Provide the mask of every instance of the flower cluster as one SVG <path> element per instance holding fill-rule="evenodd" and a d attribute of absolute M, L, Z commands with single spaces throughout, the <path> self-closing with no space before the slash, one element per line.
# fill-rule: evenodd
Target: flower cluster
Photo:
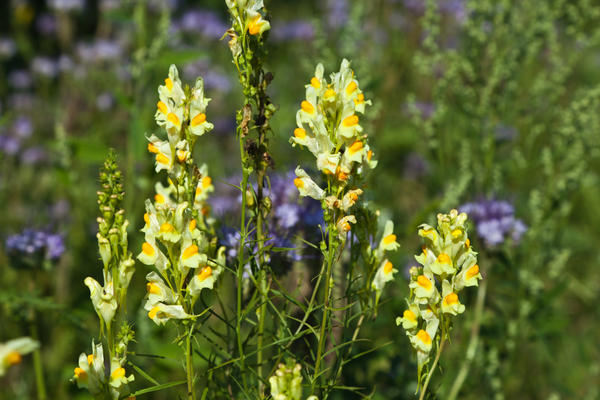
<path fill-rule="evenodd" d="M 371 159 L 373 154 L 367 143 L 367 139 L 359 122 L 359 116 L 371 102 L 366 100 L 349 65 L 349 61 L 344 59 L 341 64 L 340 71 L 332 74 L 329 82 L 323 77 L 324 71 L 322 64 L 317 65 L 315 75 L 306 87 L 306 100 L 302 101 L 301 107 L 296 116 L 297 126 L 290 141 L 294 145 L 304 146 L 316 157 L 316 166 L 327 178 L 327 188 L 323 189 L 300 167 L 296 168 L 296 178 L 294 182 L 301 196 L 308 196 L 323 202 L 325 208 L 337 214 L 335 222 L 340 240 L 345 240 L 347 234 L 356 220 L 355 216 L 347 213 L 358 200 L 363 191 L 356 186 L 359 177 L 363 175 L 366 168 L 373 169 L 377 163 Z"/>
<path fill-rule="evenodd" d="M 243 32 L 247 31 L 251 35 L 260 35 L 270 29 L 270 22 L 263 18 L 260 12 L 264 9 L 264 4 L 263 0 L 226 0 L 227 7 L 229 8 L 231 14 L 242 29 Z"/>
<path fill-rule="evenodd" d="M 271 389 L 271 395 L 274 400 L 302 400 L 302 382 L 303 378 L 301 372 L 301 365 L 289 360 L 286 364 L 280 363 L 274 375 L 269 378 L 269 381 Z M 309 400 L 318 400 L 316 396 L 311 396 L 306 399 Z"/>
<path fill-rule="evenodd" d="M 527 227 L 522 220 L 515 218 L 513 205 L 506 201 L 491 199 L 467 203 L 461 206 L 460 210 L 470 215 L 474 222 L 477 233 L 484 241 L 486 245 L 492 247 L 501 244 L 509 237 L 515 242 L 519 242 L 522 236 L 526 232 Z"/>
<path fill-rule="evenodd" d="M 103 347 L 101 343 L 96 344 L 92 343 L 92 353 L 87 355 L 84 353 L 80 354 L 77 366 L 74 371 L 74 378 L 77 383 L 78 387 L 83 387 L 88 389 L 90 393 L 94 398 L 99 400 L 110 399 L 120 399 L 130 393 L 128 384 L 135 379 L 133 375 L 127 376 L 122 362 L 118 359 L 112 359 L 109 364 L 105 364 Z M 109 371 L 105 371 L 107 367 L 111 367 Z M 107 397 L 107 391 L 110 395 Z"/>
<path fill-rule="evenodd" d="M 14 339 L 4 343 L 0 343 L 0 378 L 5 374 L 7 369 L 12 366 L 18 364 L 22 361 L 22 356 L 33 351 L 39 347 L 39 343 L 28 337 L 23 337 Z"/>
<path fill-rule="evenodd" d="M 404 311 L 403 316 L 397 318 L 396 323 L 403 326 L 417 355 L 420 380 L 422 368 L 429 362 L 429 355 L 436 340 L 437 332 L 441 329 L 440 338 L 444 340 L 450 329 L 451 317 L 463 313 L 466 307 L 459 300 L 458 293 L 466 286 L 478 286 L 478 280 L 482 279 L 477 262 L 477 253 L 471 248 L 465 225 L 467 215 L 452 209 L 449 214 L 437 214 L 438 229 L 426 224 L 420 226 L 418 233 L 427 242 L 422 248 L 422 253 L 414 258 L 422 265 L 410 268 L 410 295 L 408 302 L 408 309 Z"/>
<path fill-rule="evenodd" d="M 170 319 L 185 320 L 194 318 L 193 307 L 203 288 L 212 288 L 225 262 L 225 248 L 216 249 L 216 238 L 212 236 L 212 231 L 207 202 L 208 194 L 215 189 L 204 165 L 199 170 L 195 165 L 192 154 L 196 138 L 211 130 L 213 126 L 206 118 L 206 107 L 210 99 L 204 97 L 203 81 L 199 78 L 193 88 L 183 87 L 176 68 L 173 64 L 163 86 L 158 87 L 159 99 L 155 116 L 157 124 L 165 129 L 168 137 L 163 141 L 153 134 L 149 139 L 148 150 L 156 155 L 155 172 L 165 170 L 168 174 L 168 186 L 157 183 L 154 201 L 146 200 L 145 225 L 142 229 L 146 237 L 138 258 L 144 264 L 153 266 L 157 269 L 147 275 L 147 294 L 145 307 L 149 317 L 157 324 L 162 325 Z"/>
<path fill-rule="evenodd" d="M 389 219 L 385 225 L 381 239 L 378 244 L 374 249 L 370 248 L 371 257 L 374 261 L 373 265 L 378 266 L 374 277 L 372 281 L 372 288 L 375 292 L 376 296 L 376 304 L 377 304 L 386 283 L 393 280 L 393 274 L 397 272 L 392 263 L 386 256 L 386 252 L 397 250 L 400 246 L 396 239 L 396 235 L 393 232 L 393 222 Z"/>
<path fill-rule="evenodd" d="M 62 235 L 40 230 L 30 229 L 25 229 L 19 234 L 11 235 L 6 238 L 5 245 L 8 254 L 17 265 L 22 265 L 32 267 L 37 267 L 45 261 L 56 261 L 65 252 L 65 245 Z"/>
<path fill-rule="evenodd" d="M 322 224 L 323 214 L 319 202 L 309 198 L 298 199 L 298 192 L 293 184 L 294 174 L 292 170 L 284 174 L 274 174 L 270 176 L 269 187 L 265 189 L 264 195 L 270 199 L 270 209 L 274 211 L 269 213 L 265 221 L 270 237 L 267 244 L 282 248 L 293 248 L 297 246 L 293 238 L 300 233 L 306 241 L 319 237 L 318 225 Z M 213 214 L 225 223 L 230 223 L 239 219 L 241 197 L 240 192 L 232 182 L 239 181 L 239 177 L 230 178 L 228 183 L 224 183 L 216 186 L 215 196 L 211 196 L 210 203 Z M 287 270 L 291 262 L 299 260 L 303 255 L 298 251 L 292 250 L 284 252 L 273 253 L 271 262 L 285 270 Z M 233 232 L 232 228 L 224 227 L 224 243 L 228 248 L 228 257 L 236 258 L 239 250 L 239 231 Z M 253 242 L 252 238 L 249 242 Z"/>
<path fill-rule="evenodd" d="M 74 370 L 73 379 L 80 388 L 87 388 L 94 399 L 119 399 L 131 393 L 128 383 L 134 380 L 134 375 L 126 376 L 125 368 L 128 344 L 133 338 L 133 333 L 127 323 L 123 323 L 121 330 L 118 335 L 115 328 L 123 321 L 127 290 L 134 272 L 135 263 L 128 249 L 127 227 L 128 223 L 124 216 L 123 204 L 124 196 L 122 181 L 122 174 L 117 165 L 114 153 L 111 152 L 105 161 L 103 169 L 100 174 L 101 190 L 97 192 L 100 213 L 97 237 L 100 256 L 103 264 L 103 285 L 90 276 L 83 281 L 89 289 L 92 302 L 101 324 L 101 336 L 106 336 L 108 363 L 104 362 L 105 355 L 102 343 L 95 344 L 92 340 L 92 355 L 80 354 L 78 365 Z"/>

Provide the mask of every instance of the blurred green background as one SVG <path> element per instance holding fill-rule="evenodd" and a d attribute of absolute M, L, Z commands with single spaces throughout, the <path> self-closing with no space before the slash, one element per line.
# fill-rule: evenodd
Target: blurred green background
<path fill-rule="evenodd" d="M 365 326 L 356 354 L 375 345 L 383 347 L 346 366 L 342 384 L 361 387 L 362 396 L 340 392 L 335 398 L 409 399 L 416 389 L 416 364 L 407 339 L 393 321 L 405 308 L 407 270 L 420 245 L 415 229 L 420 222 L 433 222 L 436 213 L 463 206 L 471 209 L 473 246 L 478 250 L 487 290 L 480 318 L 479 337 L 460 399 L 597 399 L 600 395 L 600 313 L 598 305 L 600 286 L 600 212 L 600 3 L 586 0 L 431 0 L 271 0 L 266 2 L 272 25 L 269 35 L 267 68 L 275 75 L 269 93 L 278 110 L 274 117 L 271 142 L 276 174 L 285 174 L 310 158 L 288 144 L 304 89 L 319 61 L 334 72 L 343 57 L 350 59 L 367 97 L 374 102 L 365 115 L 365 130 L 379 162 L 365 194 L 374 208 L 394 220 L 401 248 L 394 263 L 400 271 L 384 293 L 378 318 Z M 226 182 L 240 173 L 234 117 L 242 99 L 224 34 L 229 25 L 225 2 L 214 0 L 7 0 L 0 5 L 0 342 L 28 334 L 29 310 L 36 309 L 47 385 L 51 399 L 84 399 L 88 395 L 69 382 L 77 359 L 97 333 L 97 322 L 83 278 L 101 274 L 96 238 L 98 170 L 110 147 L 115 149 L 124 174 L 131 249 L 139 249 L 144 200 L 152 195 L 155 176 L 145 137 L 158 130 L 153 119 L 158 88 L 171 64 L 177 64 L 185 83 L 203 75 L 210 103 L 208 118 L 216 128 L 198 142 L 201 161 L 209 165 L 214 182 Z M 140 264 L 131 284 L 129 310 L 137 332 L 136 353 L 165 355 L 165 359 L 131 356 L 161 382 L 183 378 L 176 344 L 169 343 L 170 332 L 153 326 L 141 308 L 147 269 Z M 446 398 L 465 358 L 474 318 L 475 294 L 463 300 L 468 308 L 455 325 L 452 342 L 433 381 L 432 398 Z M 27 358 L 0 380 L 2 399 L 35 399 L 31 360 Z M 158 399 L 175 398 L 167 391 L 147 396 Z M 144 388 L 144 379 L 135 379 L 134 388 Z"/>

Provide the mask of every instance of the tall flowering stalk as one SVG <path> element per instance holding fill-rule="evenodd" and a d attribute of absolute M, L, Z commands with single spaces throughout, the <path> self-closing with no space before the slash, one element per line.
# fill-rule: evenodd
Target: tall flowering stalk
<path fill-rule="evenodd" d="M 268 237 L 266 219 L 270 209 L 270 202 L 265 193 L 265 187 L 268 181 L 267 170 L 272 163 L 271 157 L 268 151 L 268 134 L 271 130 L 269 121 L 276 109 L 265 92 L 273 76 L 263 70 L 263 63 L 266 56 L 264 44 L 271 23 L 265 18 L 266 12 L 263 0 L 225 0 L 232 19 L 232 27 L 226 32 L 230 38 L 229 44 L 244 96 L 244 104 L 237 114 L 237 130 L 242 168 L 242 180 L 240 186 L 242 198 L 237 277 L 237 319 L 236 328 L 240 365 L 243 372 L 246 366 L 241 334 L 243 270 L 248 261 L 257 276 L 256 283 L 261 296 L 261 303 L 258 311 L 257 358 L 259 390 L 262 394 L 264 390 L 263 378 L 263 343 L 266 315 L 270 289 L 268 260 L 269 256 L 266 244 Z M 244 250 L 249 236 L 249 228 L 252 224 L 255 228 L 257 255 L 247 255 Z M 256 173 L 256 190 L 248 183 L 251 173 Z M 245 387 L 247 382 L 242 374 Z"/>
<path fill-rule="evenodd" d="M 397 318 L 396 323 L 404 328 L 417 355 L 419 389 L 421 390 L 420 399 L 424 398 L 428 385 L 450 333 L 453 317 L 465 311 L 465 306 L 460 301 L 458 294 L 465 287 L 478 286 L 478 281 L 482 279 L 477 262 L 477 254 L 470 245 L 465 225 L 467 214 L 452 209 L 449 214 L 438 214 L 437 219 L 438 224 L 437 229 L 427 224 L 421 224 L 418 234 L 426 240 L 421 253 L 414 258 L 422 265 L 410 269 L 410 293 L 407 307 L 402 316 Z M 430 356 L 435 349 L 435 359 L 428 371 L 424 383 L 422 381 L 430 360 Z"/>
<path fill-rule="evenodd" d="M 193 88 L 183 87 L 176 67 L 172 64 L 164 84 L 158 87 L 159 99 L 155 116 L 157 124 L 166 131 L 165 141 L 154 135 L 148 138 L 148 150 L 155 155 L 155 172 L 167 172 L 168 187 L 157 182 L 154 201 L 146 200 L 145 226 L 141 230 L 146 235 L 138 260 L 156 269 L 147 274 L 147 295 L 144 307 L 148 312 L 148 316 L 158 325 L 163 325 L 170 321 L 174 322 L 183 333 L 178 339 L 184 350 L 187 380 L 187 397 L 195 400 L 192 339 L 198 318 L 202 313 L 196 313 L 195 306 L 203 288 L 212 289 L 225 264 L 225 248 L 217 248 L 217 239 L 208 217 L 207 197 L 214 189 L 205 165 L 197 167 L 192 156 L 196 139 L 212 129 L 213 125 L 207 121 L 206 108 L 210 100 L 204 96 L 203 80 L 198 78 Z"/>
<path fill-rule="evenodd" d="M 316 167 L 325 182 L 325 187 L 319 186 L 304 169 L 297 167 L 294 182 L 301 196 L 308 196 L 322 202 L 327 239 L 320 244 L 324 260 L 314 294 L 323 280 L 322 299 L 323 311 L 319 331 L 313 376 L 311 382 L 313 395 L 316 391 L 317 382 L 324 379 L 322 370 L 327 333 L 332 328 L 332 290 L 335 285 L 333 272 L 346 243 L 348 234 L 357 220 L 352 208 L 357 204 L 362 207 L 359 200 L 363 193 L 361 186 L 367 171 L 374 168 L 376 164 L 361 125 L 359 116 L 371 102 L 365 99 L 348 61 L 344 59 L 338 72 L 332 74 L 328 81 L 324 76 L 323 64 L 317 65 L 314 75 L 306 87 L 306 99 L 302 101 L 296 116 L 297 127 L 290 142 L 308 149 L 316 158 Z M 392 265 L 384 256 L 386 250 L 394 250 L 399 246 L 393 233 L 393 224 L 388 222 L 380 244 L 375 250 L 367 246 L 370 252 L 369 265 L 382 264 L 377 272 L 371 267 L 367 274 L 372 277 L 366 281 L 367 290 L 376 292 L 378 297 L 386 282 L 392 279 L 394 270 Z M 362 323 L 362 316 L 353 336 L 354 341 Z"/>
<path fill-rule="evenodd" d="M 124 197 L 121 172 L 118 168 L 114 154 L 111 152 L 105 161 L 103 169 L 100 174 L 101 190 L 97 192 L 100 215 L 98 222 L 99 231 L 97 235 L 99 251 L 103 265 L 103 285 L 90 276 L 83 281 L 89 289 L 92 302 L 100 320 L 100 343 L 92 343 L 92 353 L 87 356 L 84 352 L 80 355 L 78 365 L 75 369 L 73 378 L 80 388 L 87 388 L 92 396 L 97 400 L 120 399 L 130 394 L 128 383 L 134 380 L 134 375 L 127 376 L 125 368 L 128 344 L 133 338 L 133 332 L 125 320 L 127 288 L 135 271 L 132 255 L 128 250 L 127 230 L 128 222 L 125 218 L 122 206 Z"/>

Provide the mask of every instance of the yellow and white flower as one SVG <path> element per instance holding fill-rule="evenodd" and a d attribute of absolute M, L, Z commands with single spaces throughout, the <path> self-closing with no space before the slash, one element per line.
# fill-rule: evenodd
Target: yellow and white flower
<path fill-rule="evenodd" d="M 198 78 L 191 94 L 190 109 L 190 121 L 189 128 L 191 133 L 195 135 L 200 136 L 213 129 L 214 125 L 206 120 L 206 107 L 211 99 L 204 96 L 204 86 L 202 78 Z"/>
<path fill-rule="evenodd" d="M 148 317 L 154 321 L 158 325 L 164 325 L 168 320 L 173 319 L 185 319 L 193 317 L 186 313 L 181 305 L 168 305 L 161 303 L 156 304 L 150 308 L 148 308 L 148 302 L 145 307 L 145 309 L 148 310 Z"/>
<path fill-rule="evenodd" d="M 441 308 L 443 313 L 455 315 L 462 313 L 465 309 L 464 305 L 460 303 L 458 296 L 453 290 L 452 285 L 446 279 L 442 283 L 442 303 Z"/>
<path fill-rule="evenodd" d="M 138 256 L 137 255 L 137 259 L 146 265 L 153 265 L 157 267 L 162 274 L 166 269 L 168 264 L 168 260 L 157 245 L 153 234 L 147 232 L 145 236 L 145 241 L 142 245 L 142 250 Z"/>
<path fill-rule="evenodd" d="M 0 377 L 4 375 L 9 367 L 18 364 L 22 361 L 22 356 L 32 352 L 39 347 L 39 342 L 36 341 L 28 337 L 15 338 L 4 343 L 0 343 Z"/>
<path fill-rule="evenodd" d="M 128 383 L 134 381 L 134 375 L 132 374 L 126 377 L 126 371 L 119 361 L 113 359 L 111 362 L 111 371 L 108 382 L 112 398 L 115 400 L 120 399 L 124 396 L 130 393 Z"/>
<path fill-rule="evenodd" d="M 410 340 L 413 346 L 417 351 L 422 352 L 427 354 L 431 351 L 433 340 L 431 336 L 426 330 L 420 329 L 414 336 L 410 336 Z"/>
<path fill-rule="evenodd" d="M 435 275 L 449 275 L 453 274 L 456 270 L 452 259 L 448 253 L 445 251 L 440 253 L 434 261 L 427 266 Z"/>
<path fill-rule="evenodd" d="M 413 281 L 409 285 L 409 287 L 414 290 L 415 300 L 417 302 L 420 304 L 427 304 L 431 301 L 434 301 L 438 294 L 438 292 L 435 286 L 435 281 L 432 275 L 426 273 L 421 275 L 420 275 Z"/>
<path fill-rule="evenodd" d="M 188 234 L 184 234 L 181 246 L 181 253 L 179 263 L 179 267 L 186 275 L 189 269 L 195 269 L 199 267 L 199 265 L 205 265 L 207 262 L 207 258 L 206 254 L 199 252 L 199 245 L 192 240 L 191 234 L 187 233 Z"/>
<path fill-rule="evenodd" d="M 208 195 L 214 191 L 214 187 L 212 183 L 212 178 L 208 174 L 208 169 L 206 165 L 207 164 L 203 164 L 200 169 L 201 177 L 198 183 L 195 193 L 195 202 L 203 202 L 208 199 Z"/>
<path fill-rule="evenodd" d="M 326 174 L 333 175 L 337 172 L 338 166 L 340 162 L 341 156 L 339 153 L 332 154 L 328 153 L 320 153 L 317 158 L 317 168 L 321 171 Z"/>
<path fill-rule="evenodd" d="M 472 265 L 463 268 L 461 272 L 455 277 L 454 283 L 457 290 L 462 290 L 463 287 L 478 286 L 478 281 L 482 279 L 478 264 L 473 263 Z"/>
<path fill-rule="evenodd" d="M 350 232 L 351 228 L 351 224 L 356 224 L 356 219 L 354 215 L 349 215 L 342 217 L 337 223 L 338 236 L 341 240 L 345 240 L 347 236 L 347 233 Z"/>
<path fill-rule="evenodd" d="M 177 297 L 172 290 L 158 274 L 154 271 L 147 274 L 146 278 L 147 282 L 146 287 L 147 292 L 146 297 L 145 309 L 149 310 L 159 303 L 172 304 L 177 301 Z"/>
<path fill-rule="evenodd" d="M 408 309 L 405 310 L 402 317 L 397 317 L 396 322 L 397 325 L 401 325 L 406 331 L 410 331 L 414 329 L 418 326 L 420 311 L 418 305 L 414 304 L 410 304 Z"/>
<path fill-rule="evenodd" d="M 377 249 L 378 256 L 382 258 L 385 251 L 393 251 L 397 250 L 400 246 L 397 240 L 397 236 L 393 233 L 394 225 L 392 221 L 388 220 L 385 225 L 383 233 L 381 240 Z"/>
<path fill-rule="evenodd" d="M 109 325 L 114 317 L 118 306 L 115 296 L 113 282 L 109 273 L 104 277 L 105 281 L 105 286 L 103 287 L 94 279 L 90 277 L 85 278 L 84 283 L 90 290 L 90 297 L 94 306 L 95 310 L 105 324 Z"/>
<path fill-rule="evenodd" d="M 324 199 L 325 191 L 318 186 L 308 175 L 304 170 L 299 167 L 297 167 L 295 171 L 297 178 L 294 179 L 294 184 L 299 191 L 301 196 L 306 196 L 311 197 L 317 200 Z"/>
<path fill-rule="evenodd" d="M 358 189 L 352 189 L 347 192 L 342 199 L 341 205 L 341 209 L 345 212 L 347 212 L 358 200 L 360 195 L 362 195 L 363 191 L 364 190 Z"/>
<path fill-rule="evenodd" d="M 386 283 L 393 280 L 393 274 L 397 272 L 397 269 L 394 268 L 392 263 L 389 260 L 385 259 L 381 264 L 376 273 L 372 283 L 374 289 L 380 292 L 384 287 Z"/>
<path fill-rule="evenodd" d="M 95 344 L 92 341 L 92 354 L 86 355 L 85 353 L 81 353 L 78 361 L 78 365 L 74 370 L 74 374 L 73 379 L 79 388 L 87 388 L 93 396 L 98 396 L 104 393 L 106 380 L 103 349 L 101 343 Z"/>

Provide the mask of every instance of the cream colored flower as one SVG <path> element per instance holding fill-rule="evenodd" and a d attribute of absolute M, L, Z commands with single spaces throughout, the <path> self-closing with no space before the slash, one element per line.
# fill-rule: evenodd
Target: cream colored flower
<path fill-rule="evenodd" d="M 304 170 L 299 167 L 297 167 L 295 171 L 297 178 L 294 179 L 294 184 L 299 191 L 301 196 L 306 196 L 311 197 L 317 200 L 324 199 L 325 191 L 318 186 L 308 175 Z"/>
<path fill-rule="evenodd" d="M 22 361 L 22 356 L 32 352 L 39 347 L 39 342 L 36 341 L 28 337 L 15 338 L 4 343 L 0 343 L 0 377 L 4 375 L 9 367 L 18 364 Z"/>
<path fill-rule="evenodd" d="M 105 276 L 105 286 L 103 287 L 94 279 L 90 277 L 85 278 L 84 283 L 90 290 L 90 297 L 94 306 L 95 310 L 104 322 L 105 324 L 109 325 L 114 317 L 118 306 L 115 296 L 113 282 L 110 274 Z"/>

